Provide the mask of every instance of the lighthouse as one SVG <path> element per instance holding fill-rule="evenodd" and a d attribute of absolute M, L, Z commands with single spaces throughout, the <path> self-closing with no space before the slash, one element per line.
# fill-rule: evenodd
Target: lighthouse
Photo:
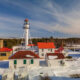
<path fill-rule="evenodd" d="M 28 19 L 25 19 L 24 22 L 24 28 L 23 26 L 24 30 L 25 34 L 24 33 L 25 37 L 25 49 L 29 48 L 28 47 L 28 43 L 29 35 L 29 23 Z"/>

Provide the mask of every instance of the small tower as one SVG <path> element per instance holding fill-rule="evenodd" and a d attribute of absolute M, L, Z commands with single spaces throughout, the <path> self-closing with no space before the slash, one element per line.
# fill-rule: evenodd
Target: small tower
<path fill-rule="evenodd" d="M 25 31 L 25 49 L 29 48 L 28 47 L 28 43 L 29 35 L 29 23 L 28 19 L 25 19 L 24 22 L 24 27 L 23 27 Z"/>

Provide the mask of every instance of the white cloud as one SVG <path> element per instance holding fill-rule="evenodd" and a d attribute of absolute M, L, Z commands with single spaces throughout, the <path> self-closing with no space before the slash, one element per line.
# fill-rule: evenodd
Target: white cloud
<path fill-rule="evenodd" d="M 73 35 L 77 34 L 75 35 L 80 35 L 80 13 L 79 6 L 77 7 L 73 6 L 75 5 L 71 6 L 75 8 L 74 9 L 70 11 L 70 10 L 65 13 L 63 12 L 63 8 L 62 8 L 58 5 L 54 3 L 53 5 L 51 2 L 48 2 L 46 5 L 47 9 L 44 9 L 45 13 L 47 13 L 54 18 L 56 18 L 57 22 L 55 24 L 52 20 L 51 22 L 53 23 L 48 24 L 50 23 L 47 24 L 46 22 L 38 21 L 33 21 L 33 26 L 35 23 L 35 26 L 37 26 L 43 29 L 45 29 L 49 31 L 53 31 L 51 32 L 55 31 L 62 32 L 66 34 L 71 34 Z"/>
<path fill-rule="evenodd" d="M 29 2 L 25 3 L 26 2 L 20 3 L 22 2 L 18 2 L 7 0 L 8 1 L 4 2 L 6 4 L 7 2 L 8 6 L 10 6 L 15 9 L 15 7 L 18 9 L 22 9 L 20 10 L 24 12 L 22 13 L 28 14 L 33 18 L 39 18 L 37 19 L 30 19 L 31 27 L 34 27 L 35 29 L 35 31 L 33 30 L 35 33 L 36 29 L 36 28 L 41 29 L 48 30 L 46 31 L 52 32 L 56 31 L 60 32 L 64 34 L 77 35 L 75 36 L 79 35 L 80 38 L 80 13 L 79 6 L 80 8 L 79 4 L 80 6 L 79 2 L 74 5 L 75 4 L 71 5 L 72 7 L 72 11 L 70 7 L 70 10 L 68 6 L 67 6 L 68 8 L 69 9 L 64 11 L 65 8 L 61 7 L 61 6 L 54 2 L 52 2 L 48 0 L 44 0 L 45 5 L 41 3 L 39 4 L 41 5 L 36 5 Z M 22 26 L 23 22 L 23 18 L 21 18 L 14 16 L 16 17 L 12 16 L 12 17 L 8 15 L 8 17 L 4 17 L 4 15 L 2 16 L 0 16 L 0 23 L 1 21 L 0 26 L 1 24 L 0 29 L 1 29 L 8 28 L 11 30 L 12 28 L 14 31 L 14 27 L 9 27 L 11 26 L 12 23 L 12 25 L 15 24 L 14 26 L 15 26 L 15 30 L 17 30 L 20 25 Z M 50 16 L 53 19 L 53 20 L 50 20 Z M 49 21 L 49 22 L 45 20 L 48 19 Z M 56 20 L 54 23 L 54 18 Z M 27 6 L 28 4 L 28 8 Z M 3 25 L 3 28 L 2 27 Z"/>
<path fill-rule="evenodd" d="M 22 30 L 23 26 L 23 20 L 25 19 L 12 16 L 6 15 L 5 16 L 1 14 L 0 17 L 0 37 L 22 37 L 23 32 L 23 28 Z M 22 34 L 20 34 L 21 32 Z"/>

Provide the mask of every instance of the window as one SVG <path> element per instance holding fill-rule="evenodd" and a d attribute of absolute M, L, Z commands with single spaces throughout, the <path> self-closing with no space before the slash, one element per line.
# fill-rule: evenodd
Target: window
<path fill-rule="evenodd" d="M 44 56 L 44 53 L 42 53 L 42 56 Z"/>
<path fill-rule="evenodd" d="M 52 53 L 52 48 L 51 51 Z"/>
<path fill-rule="evenodd" d="M 14 60 L 14 64 L 17 64 L 17 60 Z"/>
<path fill-rule="evenodd" d="M 1 56 L 6 56 L 6 53 L 0 53 Z"/>
<path fill-rule="evenodd" d="M 31 58 L 31 64 L 35 63 L 34 62 L 33 58 L 32 60 Z"/>
<path fill-rule="evenodd" d="M 64 65 L 65 64 L 63 60 L 61 60 L 60 63 L 62 65 Z"/>
<path fill-rule="evenodd" d="M 44 50 L 45 49 L 42 49 L 42 53 Z"/>
<path fill-rule="evenodd" d="M 50 51 L 50 49 L 47 50 Z"/>
<path fill-rule="evenodd" d="M 49 49 L 47 50 L 52 52 L 52 49 Z"/>
<path fill-rule="evenodd" d="M 23 60 L 23 64 L 26 64 L 26 60 Z"/>

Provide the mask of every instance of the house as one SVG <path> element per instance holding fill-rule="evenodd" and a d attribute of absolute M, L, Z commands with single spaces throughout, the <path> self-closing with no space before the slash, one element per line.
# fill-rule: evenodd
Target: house
<path fill-rule="evenodd" d="M 61 53 L 47 53 L 46 57 L 46 61 L 49 67 L 55 67 L 53 68 L 57 67 L 65 65 L 64 64 L 64 58 L 65 58 L 63 54 Z"/>
<path fill-rule="evenodd" d="M 38 55 L 31 51 L 19 51 L 17 52 L 11 56 L 9 58 L 9 67 L 12 68 L 19 68 L 24 67 L 24 68 L 29 66 L 33 67 L 34 66 L 39 66 L 39 59 L 40 59 Z"/>
<path fill-rule="evenodd" d="M 25 50 L 25 46 L 23 45 L 17 45 L 19 46 L 14 46 L 12 47 L 13 51 L 13 53 L 17 53 L 16 52 L 21 50 Z M 38 54 L 38 50 L 36 45 L 34 44 L 28 44 L 27 49 L 28 50 L 36 51 Z"/>
<path fill-rule="evenodd" d="M 39 42 L 37 43 L 39 56 L 42 58 L 45 58 L 47 52 L 48 53 L 54 53 L 55 49 L 55 46 L 53 42 Z"/>
<path fill-rule="evenodd" d="M 12 53 L 12 49 L 8 48 L 3 47 L 5 48 L 0 48 L 0 60 L 8 60 L 9 57 Z"/>

